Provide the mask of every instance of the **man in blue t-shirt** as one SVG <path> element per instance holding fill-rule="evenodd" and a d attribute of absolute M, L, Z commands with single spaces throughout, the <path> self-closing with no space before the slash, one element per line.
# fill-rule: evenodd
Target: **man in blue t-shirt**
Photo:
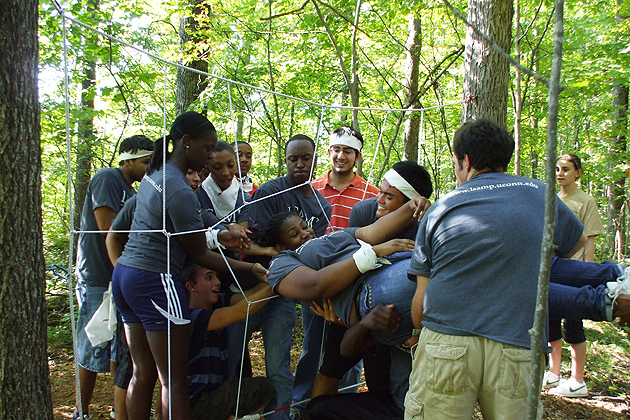
<path fill-rule="evenodd" d="M 255 191 L 249 211 L 249 227 L 255 230 L 261 230 L 273 215 L 286 211 L 291 211 L 300 215 L 319 236 L 324 234 L 331 216 L 332 207 L 320 193 L 312 188 L 308 182 L 316 164 L 315 145 L 312 139 L 305 135 L 299 134 L 290 138 L 285 145 L 285 163 L 287 167 L 287 175 L 264 183 Z M 291 404 L 294 381 L 290 368 L 290 350 L 293 328 L 296 318 L 295 305 L 283 296 L 276 299 L 258 314 L 263 333 L 268 376 L 276 388 L 277 398 L 276 408 Z M 302 302 L 302 314 L 304 335 L 303 352 L 295 372 L 295 387 L 308 397 L 319 366 L 319 358 L 324 320 L 308 309 L 310 302 Z M 288 410 L 284 410 L 271 418 L 288 419 Z M 242 340 L 230 349 L 237 352 L 242 345 Z M 257 324 L 250 319 L 248 335 Z"/>
<path fill-rule="evenodd" d="M 530 365 L 530 338 L 527 330 L 533 325 L 544 220 L 545 185 L 536 181 L 504 174 L 514 150 L 514 140 L 504 128 L 488 121 L 480 120 L 464 124 L 455 135 L 453 143 L 455 173 L 460 187 L 436 201 L 420 222 L 414 253 L 408 273 L 411 280 L 417 281 L 417 289 L 413 299 L 412 316 L 416 328 L 422 328 L 409 382 L 410 388 L 405 401 L 405 418 L 412 418 L 422 412 L 425 418 L 471 419 L 477 400 L 485 417 L 520 419 L 525 414 Z M 568 257 L 585 244 L 581 223 L 561 201 L 557 199 L 555 239 L 559 254 Z"/>
<path fill-rule="evenodd" d="M 81 401 L 77 401 L 77 410 L 74 414 L 74 418 L 80 418 L 79 410 L 86 419 L 95 384 L 97 373 L 110 371 L 111 341 L 93 347 L 86 335 L 84 329 L 102 302 L 104 292 L 108 289 L 111 279 L 113 268 L 109 259 L 105 243 L 106 233 L 85 233 L 85 231 L 108 231 L 114 218 L 135 191 L 132 187 L 133 183 L 142 179 L 153 152 L 154 144 L 148 137 L 140 135 L 136 135 L 125 139 L 121 142 L 118 168 L 104 168 L 96 173 L 89 184 L 82 212 L 80 233 L 78 241 L 76 267 L 77 286 L 76 290 L 79 308 L 79 315 L 77 319 L 77 359 L 79 366 Z"/>

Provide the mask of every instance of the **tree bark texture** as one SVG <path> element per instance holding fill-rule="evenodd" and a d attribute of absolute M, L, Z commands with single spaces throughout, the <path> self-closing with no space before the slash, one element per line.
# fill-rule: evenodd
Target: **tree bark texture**
<path fill-rule="evenodd" d="M 176 86 L 176 114 L 179 115 L 187 111 L 189 107 L 199 96 L 205 90 L 207 83 L 207 77 L 198 73 L 178 67 L 177 71 Z M 185 57 L 182 63 L 188 67 L 205 72 L 208 72 L 208 64 L 206 60 L 199 57 L 199 53 L 194 46 L 196 39 L 194 35 L 198 28 L 197 22 L 194 16 L 189 16 L 180 18 L 179 35 L 179 40 L 180 46 L 185 50 Z M 193 14 L 197 8 L 193 7 Z M 192 41 L 192 45 L 187 43 Z"/>
<path fill-rule="evenodd" d="M 613 169 L 623 158 L 626 150 L 626 139 L 628 106 L 629 90 L 627 86 L 617 85 L 613 89 L 613 136 L 610 147 L 610 158 L 608 166 L 613 175 L 613 179 L 608 189 L 608 210 L 607 237 L 609 245 L 609 249 L 614 249 L 618 261 L 622 261 L 623 247 L 626 242 L 624 213 L 622 209 L 625 202 L 625 184 L 627 176 L 623 173 L 616 175 Z"/>
<path fill-rule="evenodd" d="M 38 57 L 38 0 L 6 0 L 0 3 L 0 134 L 0 259 L 2 266 L 0 273 L 0 400 L 0 418 L 5 420 L 32 419 L 52 419 L 52 409 L 47 356 L 46 314 L 44 295 L 45 287 L 45 265 L 43 254 L 41 196 L 41 179 L 40 118 L 37 87 Z"/>
<path fill-rule="evenodd" d="M 405 106 L 411 106 L 410 102 L 418 94 L 419 74 L 419 61 L 421 50 L 421 20 L 411 13 L 409 17 L 409 32 L 407 42 L 407 62 L 405 88 L 406 99 L 405 100 Z M 405 121 L 405 139 L 403 157 L 405 160 L 418 161 L 418 150 L 421 116 L 419 112 L 411 112 L 408 120 Z M 419 102 L 414 99 L 412 108 L 419 108 Z"/>
<path fill-rule="evenodd" d="M 507 117 L 507 103 L 510 72 L 508 62 L 490 47 L 483 42 L 470 26 L 467 31 L 464 62 L 465 70 L 463 89 L 464 93 L 461 118 L 462 123 L 472 119 L 488 119 L 505 126 Z M 511 43 L 513 8 L 513 0 L 468 0 L 468 21 L 495 42 L 504 52 L 509 52 Z"/>

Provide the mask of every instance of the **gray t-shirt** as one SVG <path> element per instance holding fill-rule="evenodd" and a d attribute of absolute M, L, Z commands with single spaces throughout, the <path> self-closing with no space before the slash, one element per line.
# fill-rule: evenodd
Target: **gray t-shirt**
<path fill-rule="evenodd" d="M 528 330 L 533 325 L 544 218 L 545 183 L 501 173 L 481 173 L 435 202 L 420 223 L 416 239 L 416 244 L 408 273 L 410 279 L 415 281 L 417 275 L 429 277 L 424 297 L 424 326 L 439 333 L 454 335 L 474 335 L 520 347 L 531 348 Z M 567 206 L 556 199 L 556 220 L 555 241 L 562 255 L 570 252 L 581 236 L 582 225 Z"/>
<path fill-rule="evenodd" d="M 274 215 L 286 211 L 291 211 L 296 213 L 304 219 L 309 226 L 313 228 L 317 236 L 324 235 L 331 215 L 332 207 L 320 193 L 316 191 L 311 195 L 306 195 L 295 189 L 293 189 L 257 202 L 252 203 L 249 207 L 249 226 L 255 229 L 261 230 L 265 228 L 269 220 Z M 255 192 L 253 196 L 253 201 L 279 192 L 284 191 L 293 186 L 286 176 L 263 183 Z"/>
<path fill-rule="evenodd" d="M 99 229 L 94 213 L 97 208 L 107 207 L 118 213 L 128 199 L 134 195 L 135 191 L 127 182 L 118 168 L 105 168 L 98 171 L 89 183 L 81 217 L 81 231 L 98 231 Z M 98 233 L 80 233 L 78 241 L 76 267 L 77 281 L 88 286 L 102 286 L 107 287 L 111 279 L 113 268 L 107 253 L 104 234 Z"/>
<path fill-rule="evenodd" d="M 349 221 L 349 226 L 354 227 L 362 227 L 367 226 L 377 221 L 376 212 L 378 207 L 377 198 L 373 197 L 359 202 L 352 208 Z M 419 223 L 417 219 L 414 219 L 411 224 L 398 234 L 395 238 L 415 240 L 417 230 Z"/>
<path fill-rule="evenodd" d="M 269 266 L 270 274 L 267 281 L 274 291 L 279 283 L 296 268 L 304 266 L 317 270 L 351 257 L 360 247 L 355 238 L 356 228 L 346 228 L 328 234 L 318 238 L 311 239 L 295 251 L 288 250 L 280 253 L 273 257 Z M 350 286 L 335 296 L 332 300 L 335 312 L 348 326 L 353 302 L 358 290 L 365 275 L 362 275 Z"/>
<path fill-rule="evenodd" d="M 171 233 L 184 232 L 202 229 L 201 207 L 197 198 L 181 170 L 178 166 L 167 160 L 165 167 L 155 171 L 150 175 L 145 175 L 138 189 L 136 208 L 128 241 L 118 262 L 126 266 L 153 272 L 167 273 L 167 236 L 160 232 L 149 233 L 137 231 L 158 230 L 163 229 L 163 202 L 162 191 L 165 191 L 166 230 Z M 178 277 L 186 258 L 186 251 L 176 235 L 170 237 L 170 253 L 171 273 Z M 163 169 L 165 170 L 166 188 L 163 188 Z"/>

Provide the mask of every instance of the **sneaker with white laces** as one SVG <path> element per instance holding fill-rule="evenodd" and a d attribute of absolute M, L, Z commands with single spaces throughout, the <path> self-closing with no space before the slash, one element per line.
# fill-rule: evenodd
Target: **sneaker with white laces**
<path fill-rule="evenodd" d="M 90 420 L 91 418 L 91 417 L 88 413 L 84 413 L 83 416 L 80 415 L 78 411 L 75 410 L 73 414 L 72 420 Z"/>
<path fill-rule="evenodd" d="M 573 378 L 568 379 L 560 381 L 560 384 L 556 387 L 550 390 L 549 394 L 558 396 L 569 397 L 588 397 L 588 391 L 585 382 L 579 383 Z"/>
<path fill-rule="evenodd" d="M 613 300 L 613 304 L 619 294 L 630 294 L 630 265 L 625 267 L 622 275 L 616 281 L 612 282 L 607 282 L 606 284 L 608 291 L 608 296 Z M 626 262 L 630 262 L 630 261 L 626 260 Z"/>
<path fill-rule="evenodd" d="M 546 371 L 543 378 L 542 387 L 543 389 L 547 389 L 558 386 L 560 382 L 560 376 L 556 375 L 550 371 Z"/>

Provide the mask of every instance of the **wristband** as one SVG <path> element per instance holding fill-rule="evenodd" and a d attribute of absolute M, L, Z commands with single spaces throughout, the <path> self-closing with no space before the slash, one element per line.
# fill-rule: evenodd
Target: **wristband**
<path fill-rule="evenodd" d="M 352 256 L 359 271 L 363 274 L 371 270 L 381 267 L 377 257 L 371 245 L 367 243 L 360 240 L 357 240 L 361 246 L 361 248 L 355 252 Z"/>
<path fill-rule="evenodd" d="M 224 249 L 226 248 L 222 245 L 221 245 L 218 239 L 218 233 L 221 231 L 217 229 L 210 229 L 212 230 L 207 230 L 205 233 L 206 237 L 206 241 L 208 248 L 212 250 L 216 249 L 220 247 Z"/>

